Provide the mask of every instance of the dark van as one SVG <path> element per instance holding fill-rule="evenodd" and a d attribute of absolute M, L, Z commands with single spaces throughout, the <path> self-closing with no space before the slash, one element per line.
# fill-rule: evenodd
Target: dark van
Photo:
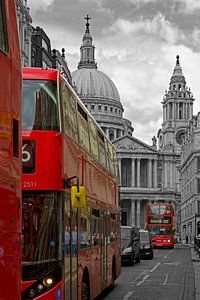
<path fill-rule="evenodd" d="M 141 254 L 140 252 L 141 258 L 147 258 L 152 259 L 154 255 L 153 250 L 153 244 L 151 238 L 150 232 L 147 230 L 141 229 L 139 230 L 140 234 L 140 248 Z"/>
<path fill-rule="evenodd" d="M 139 231 L 137 227 L 129 226 L 121 226 L 121 259 L 122 263 L 125 262 L 129 262 L 132 266 L 135 262 L 138 263 L 140 262 L 140 236 Z"/>

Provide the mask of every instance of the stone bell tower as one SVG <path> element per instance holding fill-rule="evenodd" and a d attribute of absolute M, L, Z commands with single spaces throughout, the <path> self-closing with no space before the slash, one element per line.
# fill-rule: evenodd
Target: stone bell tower
<path fill-rule="evenodd" d="M 186 128 L 187 128 L 189 119 L 192 119 L 193 111 L 193 102 L 194 100 L 193 95 L 190 90 L 186 85 L 185 77 L 183 75 L 179 60 L 179 56 L 177 54 L 176 59 L 176 64 L 170 82 L 168 92 L 166 89 L 163 99 L 162 103 L 163 107 L 163 119 L 162 128 L 158 130 L 159 150 L 162 152 L 167 152 L 179 154 L 181 150 L 181 146 L 185 137 Z"/>

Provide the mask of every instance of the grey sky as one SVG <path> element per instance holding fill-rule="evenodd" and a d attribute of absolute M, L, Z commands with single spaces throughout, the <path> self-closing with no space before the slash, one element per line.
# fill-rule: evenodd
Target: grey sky
<path fill-rule="evenodd" d="M 175 64 L 177 53 L 180 57 L 180 61 L 187 84 L 191 89 L 195 97 L 194 110 L 195 115 L 200 109 L 200 89 L 199 85 L 200 71 L 200 0 L 194 0 L 43 0 L 41 6 L 41 0 L 28 0 L 28 5 L 31 9 L 30 13 L 33 19 L 33 25 L 42 27 L 50 37 L 52 46 L 60 50 L 64 47 L 66 51 L 66 58 L 71 71 L 76 70 L 80 57 L 80 47 L 85 29 L 85 22 L 84 18 L 88 13 L 91 18 L 90 23 L 90 29 L 96 49 L 95 53 L 98 69 L 107 74 L 114 82 L 119 92 L 124 111 L 124 117 L 130 119 L 134 128 L 134 136 L 149 144 L 153 143 L 152 138 L 160 127 L 162 122 L 162 100 L 165 90 L 169 88 L 169 83 Z"/>

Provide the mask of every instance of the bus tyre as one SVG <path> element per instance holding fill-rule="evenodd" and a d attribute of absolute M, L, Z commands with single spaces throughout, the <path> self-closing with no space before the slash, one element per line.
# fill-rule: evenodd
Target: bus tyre
<path fill-rule="evenodd" d="M 88 275 L 87 277 L 85 273 L 83 276 L 82 283 L 82 296 L 81 300 L 90 300 L 90 293 L 89 280 Z"/>

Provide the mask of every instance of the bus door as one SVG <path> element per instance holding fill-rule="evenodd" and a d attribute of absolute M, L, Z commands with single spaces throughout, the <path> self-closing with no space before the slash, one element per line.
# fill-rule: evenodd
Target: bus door
<path fill-rule="evenodd" d="M 102 211 L 101 214 L 100 224 L 101 236 L 101 251 L 100 255 L 101 273 L 101 284 L 102 290 L 106 287 L 107 283 L 107 216 L 106 211 Z"/>
<path fill-rule="evenodd" d="M 78 235 L 77 212 L 77 208 L 72 208 L 71 205 L 71 197 L 70 192 L 66 193 L 66 194 L 64 206 L 64 229 L 65 259 L 65 269 L 64 267 L 65 273 L 65 300 L 77 300 L 78 287 L 77 282 L 77 256 L 78 244 L 78 240 L 77 233 Z"/>

